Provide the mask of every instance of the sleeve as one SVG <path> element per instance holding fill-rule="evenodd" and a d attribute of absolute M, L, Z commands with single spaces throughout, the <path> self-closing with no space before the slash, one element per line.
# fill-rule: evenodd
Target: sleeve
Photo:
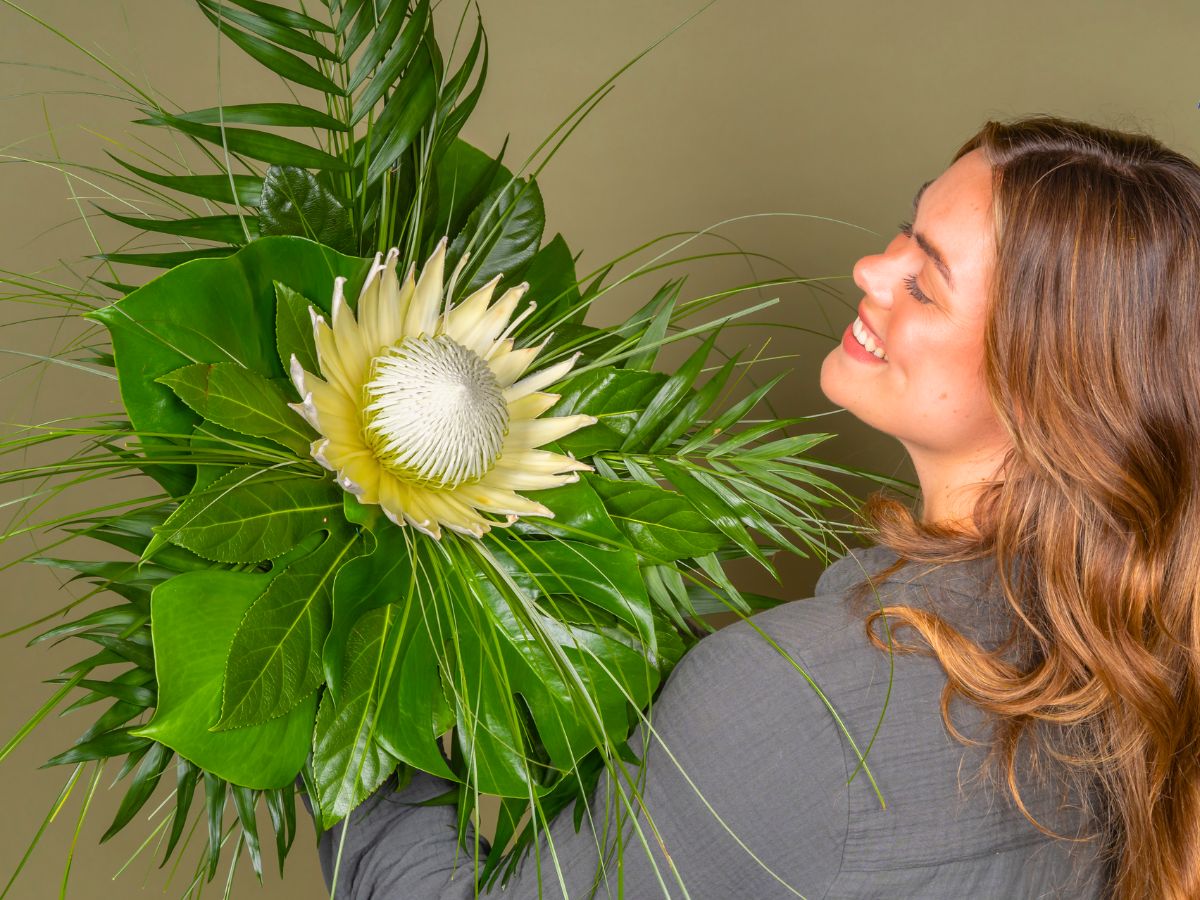
<path fill-rule="evenodd" d="M 577 832 L 570 807 L 558 816 L 525 858 L 502 891 L 497 884 L 491 895 L 518 898 L 704 898 L 821 896 L 839 873 L 848 819 L 846 759 L 832 717 L 797 670 L 755 632 L 733 626 L 702 639 L 677 665 L 649 714 L 650 743 L 643 744 L 644 721 L 629 743 L 644 763 L 617 777 L 626 800 L 613 790 L 607 773 L 602 775 Z M 327 886 L 346 828 L 335 892 L 338 900 L 382 900 L 386 898 L 473 898 L 474 859 L 456 843 L 456 812 L 451 806 L 413 806 L 451 788 L 450 782 L 420 772 L 401 792 L 390 781 L 322 838 L 318 849 Z M 621 866 L 609 855 L 600 868 L 601 849 L 614 845 L 613 804 L 627 802 L 620 831 L 624 850 Z M 642 800 L 630 792 L 638 782 Z"/>

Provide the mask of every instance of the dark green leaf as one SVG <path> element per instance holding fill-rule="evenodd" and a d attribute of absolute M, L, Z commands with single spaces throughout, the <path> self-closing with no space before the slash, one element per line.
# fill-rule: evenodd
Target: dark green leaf
<path fill-rule="evenodd" d="M 710 333 L 703 343 L 659 389 L 638 417 L 623 442 L 620 449 L 627 452 L 637 452 L 647 449 L 662 426 L 695 382 L 711 351 L 717 335 L 715 331 Z"/>
<path fill-rule="evenodd" d="M 390 2 L 381 11 L 370 38 L 363 49 L 351 73 L 350 80 L 347 86 L 347 92 L 352 92 L 380 62 L 397 37 L 408 13 L 408 3 L 404 2 Z M 344 61 L 348 61 L 349 57 L 345 56 Z"/>
<path fill-rule="evenodd" d="M 111 158 L 129 171 L 146 181 L 190 195 L 225 203 L 235 203 L 245 206 L 257 207 L 259 203 L 263 179 L 254 176 L 242 175 L 168 175 L 151 172 L 134 166 L 110 154 Z"/>
<path fill-rule="evenodd" d="M 258 792 L 253 790 L 236 785 L 231 785 L 235 808 L 242 828 L 253 871 L 261 884 L 262 874 L 261 852 L 256 819 L 256 811 Z"/>
<path fill-rule="evenodd" d="M 178 116 L 160 112 L 151 112 L 147 119 L 137 120 L 137 124 L 145 124 L 171 128 L 221 147 L 227 147 L 231 152 L 278 165 L 288 165 L 334 171 L 345 171 L 351 167 L 348 163 L 321 150 L 295 140 L 271 133 L 243 128 L 228 128 L 191 122 Z"/>
<path fill-rule="evenodd" d="M 633 482 L 614 482 L 595 478 L 594 485 L 614 522 L 625 534 L 634 547 L 657 562 L 691 558 L 715 551 L 727 543 L 722 533 L 683 496 L 656 486 Z"/>
<path fill-rule="evenodd" d="M 226 0 L 226 2 L 239 6 L 265 19 L 279 24 L 310 31 L 326 33 L 333 33 L 334 29 L 327 24 L 301 13 L 257 0 Z"/>
<path fill-rule="evenodd" d="M 336 96 L 344 96 L 342 89 L 318 70 L 294 55 L 262 39 L 234 28 L 226 22 L 218 24 L 221 32 L 250 56 L 275 73 L 288 80 Z M 201 12 L 216 25 L 221 21 L 201 4 Z"/>
<path fill-rule="evenodd" d="M 120 728 L 75 745 L 71 749 L 48 760 L 42 767 L 77 763 L 100 759 L 112 758 L 148 748 L 151 743 L 147 738 L 133 734 L 131 729 Z"/>
<path fill-rule="evenodd" d="M 138 735 L 162 742 L 212 775 L 251 788 L 277 788 L 292 782 L 309 752 L 316 702 L 315 695 L 281 718 L 233 731 L 213 732 L 209 727 L 219 719 L 222 683 L 226 661 L 236 630 L 249 607 L 268 585 L 270 575 L 215 570 L 182 574 L 158 587 L 153 596 L 153 630 L 158 682 L 158 706 L 149 722 L 136 730 Z"/>
<path fill-rule="evenodd" d="M 177 757 L 175 808 L 167 847 L 160 867 L 169 859 L 180 838 L 187 823 L 187 816 L 194 798 L 196 786 L 201 773 L 198 767 L 182 757 Z"/>
<path fill-rule="evenodd" d="M 215 875 L 222 845 L 223 816 L 229 782 L 212 773 L 205 770 L 204 777 L 206 800 L 207 839 L 206 857 L 207 861 L 207 878 L 210 882 Z"/>
<path fill-rule="evenodd" d="M 370 145 L 370 157 L 365 181 L 369 184 L 379 179 L 408 147 L 422 129 L 428 125 L 436 106 L 436 86 L 427 52 L 418 51 L 400 84 L 387 102 L 382 113 L 372 129 L 374 143 Z M 363 160 L 359 159 L 355 162 L 361 167 Z"/>
<path fill-rule="evenodd" d="M 659 389 L 668 378 L 664 374 L 603 367 L 567 379 L 555 390 L 561 397 L 546 415 L 558 416 L 589 414 L 599 418 L 597 423 L 563 438 L 558 442 L 561 448 L 583 459 L 600 451 L 620 448 L 636 419 L 646 407 L 647 399 Z"/>
<path fill-rule="evenodd" d="M 424 37 L 429 21 L 429 0 L 420 0 L 399 39 L 388 51 L 371 81 L 355 101 L 351 117 L 351 124 L 357 124 L 396 83 L 405 67 L 411 62 Z M 361 59 L 350 81 L 348 91 L 354 91 L 371 71 L 363 67 Z M 392 4 L 388 14 L 406 9 L 404 3 L 397 2 Z"/>
<path fill-rule="evenodd" d="M 538 249 L 545 222 L 543 202 L 536 182 L 518 179 L 487 196 L 470 216 L 463 230 L 453 241 L 447 255 L 447 267 L 451 269 L 468 249 L 472 255 L 465 270 L 469 277 L 463 290 L 469 292 L 474 291 L 498 274 L 504 273 L 510 282 L 521 274 Z"/>
<path fill-rule="evenodd" d="M 169 234 L 233 244 L 248 243 L 247 228 L 252 236 L 257 233 L 258 220 L 252 216 L 223 215 L 195 217 L 184 219 L 157 219 L 123 216 L 101 208 L 102 213 L 119 222 L 148 232 Z"/>
<path fill-rule="evenodd" d="M 292 409 L 280 388 L 261 374 L 234 363 L 198 363 L 180 368 L 157 378 L 159 382 L 167 385 L 190 407 L 205 419 L 243 434 L 266 438 L 294 452 L 302 458 L 307 458 L 314 435 L 310 426 Z"/>
<path fill-rule="evenodd" d="M 524 279 L 531 285 L 529 299 L 537 302 L 537 310 L 521 325 L 518 335 L 532 335 L 543 329 L 552 329 L 563 322 L 577 322 L 582 320 L 584 311 L 580 307 L 581 300 L 573 257 L 561 234 L 557 234 L 534 255 L 524 273 Z"/>
<path fill-rule="evenodd" d="M 653 314 L 648 325 L 641 333 L 635 346 L 640 351 L 624 359 L 624 368 L 633 370 L 648 371 L 652 370 L 671 320 L 682 284 L 682 279 L 667 282 L 639 312 L 621 327 L 622 336 L 629 336 L 633 333 L 637 333 L 636 326 L 642 320 L 647 312 L 652 310 Z"/>
<path fill-rule="evenodd" d="M 285 860 L 296 834 L 295 784 L 264 792 L 266 804 L 276 838 L 276 847 L 280 875 L 282 879 Z"/>
<path fill-rule="evenodd" d="M 309 127 L 341 132 L 349 131 L 349 127 L 337 119 L 323 112 L 299 104 L 279 103 L 255 103 L 210 108 L 179 114 L 178 118 L 192 122 L 204 124 L 254 124 L 285 127 Z"/>
<path fill-rule="evenodd" d="M 738 517 L 737 511 L 682 466 L 662 459 L 656 459 L 656 465 L 662 475 L 711 521 L 718 528 L 735 542 L 748 554 L 760 562 L 766 569 L 774 574 L 774 569 L 761 552 Z"/>
<path fill-rule="evenodd" d="M 325 189 L 314 176 L 302 168 L 274 165 L 269 168 L 264 182 L 260 212 L 260 230 L 263 235 L 296 235 L 306 237 L 342 252 L 352 252 L 355 243 L 353 229 L 349 213 L 331 192 Z"/>
<path fill-rule="evenodd" d="M 110 826 L 100 838 L 102 844 L 118 833 L 145 804 L 157 786 L 160 777 L 174 755 L 170 749 L 161 744 L 155 743 L 142 760 Z"/>
<path fill-rule="evenodd" d="M 232 9 L 222 0 L 196 0 L 202 9 L 215 24 L 219 18 L 228 23 L 236 24 L 281 46 L 296 50 L 307 55 L 333 62 L 337 61 L 337 55 L 311 36 L 295 31 L 291 27 L 253 13 Z M 228 34 L 234 30 L 222 23 L 221 31 Z M 235 43 L 242 44 L 235 39 Z"/>
<path fill-rule="evenodd" d="M 202 259 L 216 259 L 229 256 L 234 253 L 236 248 L 230 247 L 211 247 L 177 252 L 115 253 L 96 254 L 94 258 L 116 263 L 166 269 L 174 269 L 186 262 Z"/>

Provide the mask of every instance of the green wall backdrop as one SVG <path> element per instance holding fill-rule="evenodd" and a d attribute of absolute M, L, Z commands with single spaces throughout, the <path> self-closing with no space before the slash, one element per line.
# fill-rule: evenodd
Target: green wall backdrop
<path fill-rule="evenodd" d="M 819 366 L 861 297 L 848 276 L 857 257 L 880 250 L 908 211 L 914 188 L 943 170 L 956 147 L 987 118 L 1046 112 L 1151 132 L 1191 156 L 1200 148 L 1200 5 L 1183 0 L 1011 2 L 719 0 L 628 71 L 540 176 L 550 226 L 582 254 L 582 273 L 660 234 L 702 229 L 728 219 L 762 213 L 792 213 L 733 222 L 691 247 L 713 252 L 736 245 L 774 258 L 825 288 L 788 287 L 770 316 L 790 328 L 730 330 L 726 348 L 770 340 L 763 356 L 793 356 L 764 364 L 762 371 L 794 370 L 779 395 L 779 415 L 831 414 L 815 420 L 812 429 L 839 433 L 821 452 L 831 460 L 912 478 L 902 447 L 832 408 L 817 389 Z M 100 67 L 3 1 L 0 20 L 0 269 L 61 277 L 60 260 L 71 264 L 96 248 L 75 207 L 91 214 L 98 192 L 84 180 L 68 182 L 54 168 L 18 158 L 48 159 L 55 148 L 68 160 L 103 163 L 103 148 L 137 141 L 130 106 L 107 99 Z M 487 88 L 463 137 L 491 152 L 509 135 L 508 162 L 520 162 L 570 110 L 613 71 L 701 7 L 699 0 L 487 0 L 480 5 L 492 52 Z M 190 0 L 26 0 L 30 10 L 185 109 L 288 96 L 227 42 L 218 49 L 216 33 Z M 84 725 L 70 717 L 54 721 L 0 765 L 0 887 L 6 881 L 69 772 L 36 769 L 44 759 L 68 746 Z M 115 383 L 5 352 L 0 357 L 0 421 L 13 424 L 118 409 Z M 157 820 L 96 846 L 121 794 L 101 791 L 78 843 L 68 895 L 78 900 L 159 895 L 165 879 L 148 856 L 137 859 L 115 883 L 110 879 Z M 0 743 L 8 738 L 53 689 L 42 682 L 78 656 L 73 646 L 24 650 L 25 633 L 0 643 Z M 46 569 L 27 565 L 0 571 L 0 631 L 59 607 L 85 590 Z M 304 900 L 325 896 L 306 821 L 282 882 L 269 865 L 261 889 L 243 866 L 233 896 Z M 62 811 L 9 897 L 56 897 L 83 786 Z M 76 333 L 73 321 L 21 322 L 46 310 L 12 302 L 1 309 L 0 348 L 44 354 Z M 691 266 L 685 294 L 695 296 L 782 270 L 775 264 L 728 259 Z M 622 291 L 597 317 L 616 322 L 661 283 L 650 276 Z M 101 485 L 67 503 L 49 503 L 35 519 L 130 494 L 128 484 Z M 822 565 L 803 561 L 785 567 L 785 596 L 807 596 Z M 437 10 L 439 33 L 448 46 L 462 2 L 443 0 Z M 41 533 L 5 545 L 3 562 L 54 539 Z M 107 247 L 121 230 L 89 217 Z M 186 876 L 182 867 L 166 896 L 180 896 Z M 7 528 L 15 506 L 0 507 Z M 82 542 L 67 555 L 91 552 Z"/>

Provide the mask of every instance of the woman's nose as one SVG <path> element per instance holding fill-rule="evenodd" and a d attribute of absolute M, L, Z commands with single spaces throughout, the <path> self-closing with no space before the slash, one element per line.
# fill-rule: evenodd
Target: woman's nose
<path fill-rule="evenodd" d="M 903 254 L 896 248 L 897 241 L 893 240 L 883 252 L 864 256 L 855 263 L 852 270 L 854 283 L 869 297 L 881 305 L 890 305 L 896 288 L 904 274 L 901 270 L 904 264 L 902 258 Z"/>

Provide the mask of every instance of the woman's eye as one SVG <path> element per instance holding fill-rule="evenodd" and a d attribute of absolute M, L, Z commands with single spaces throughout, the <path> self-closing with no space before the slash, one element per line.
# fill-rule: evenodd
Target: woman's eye
<path fill-rule="evenodd" d="M 929 304 L 933 301 L 923 293 L 916 283 L 916 274 L 911 274 L 903 279 L 908 291 L 915 299 L 924 304 Z M 912 238 L 912 223 L 902 222 L 898 227 L 901 232 L 907 237 Z"/>

